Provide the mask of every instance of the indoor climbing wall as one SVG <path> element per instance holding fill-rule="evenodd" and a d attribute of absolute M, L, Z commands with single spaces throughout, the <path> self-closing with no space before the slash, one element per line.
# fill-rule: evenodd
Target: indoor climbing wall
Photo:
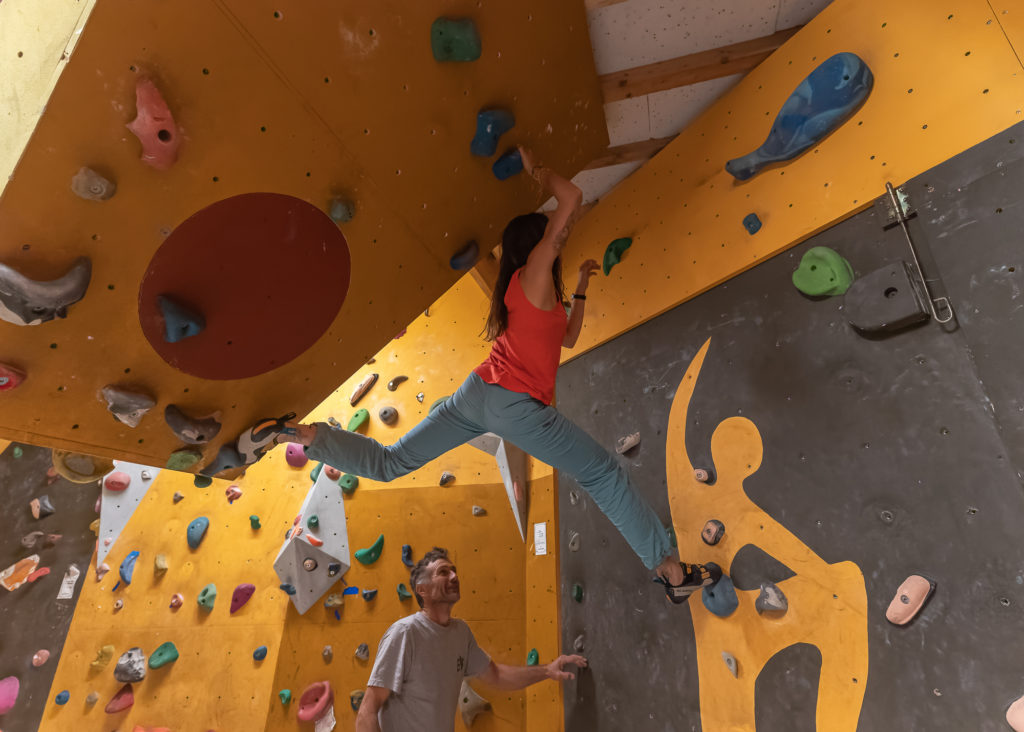
<path fill-rule="evenodd" d="M 555 478 L 548 466 L 530 466 L 530 524 L 544 522 L 551 527 L 547 555 L 535 556 L 531 531 L 522 539 L 494 458 L 473 446 L 464 446 L 389 484 L 363 480 L 344 493 L 344 475 L 333 490 L 344 502 L 345 527 L 352 555 L 384 536 L 380 557 L 366 566 L 351 555 L 338 558 L 351 567 L 302 615 L 296 611 L 272 566 L 288 530 L 298 526 L 316 537 L 337 529 L 338 512 L 318 515 L 318 526 L 311 528 L 308 515 L 294 523 L 317 472 L 324 483 L 327 470 L 277 447 L 236 481 L 215 480 L 210 487 L 197 488 L 189 475 L 165 470 L 157 474 L 106 558 L 111 570 L 99 581 L 89 572 L 39 729 L 109 729 L 111 725 L 167 725 L 174 729 L 306 729 L 297 719 L 298 699 L 309 684 L 329 680 L 335 694 L 334 713 L 341 729 L 351 728 L 355 716 L 349 693 L 364 689 L 382 633 L 391 622 L 414 611 L 416 601 L 399 597 L 398 584 L 410 584 L 402 549 L 408 543 L 415 560 L 436 544 L 450 549 L 460 571 L 464 597 L 456 612 L 472 626 L 479 642 L 498 661 L 522 664 L 533 647 L 545 662 L 558 654 Z M 359 409 L 368 410 L 365 434 L 390 444 L 422 418 L 435 401 L 453 392 L 470 369 L 485 358 L 489 346 L 478 337 L 488 300 L 469 277 L 443 296 L 310 415 L 309 420 L 333 420 L 346 426 Z M 500 692 L 475 683 L 476 690 L 493 705 L 472 725 L 476 730 L 558 729 L 562 696 L 556 685 L 542 685 L 527 692 Z M 164 642 L 173 642 L 180 657 L 133 684 L 134 704 L 125 711 L 107 714 L 104 709 L 123 685 L 112 673 L 120 655 L 136 646 L 148 657 Z M 119 565 L 133 551 L 139 552 L 130 586 L 117 586 Z M 210 519 L 205 535 L 194 550 L 187 541 L 189 525 L 202 516 Z M 358 384 L 374 372 L 379 377 L 354 408 L 349 401 Z M 247 583 L 254 586 L 250 599 L 232 614 L 234 589 Z M 114 646 L 112 660 L 100 670 L 89 666 L 104 645 Z M 218 590 L 210 610 L 197 603 L 210 583 Z M 398 420 L 389 426 L 380 417 L 386 407 L 395 410 Z M 168 569 L 159 572 L 153 562 L 163 553 Z M 66 689 L 71 700 L 61 707 L 54 699 Z M 219 681 L 215 695 L 209 693 L 213 669 Z M 355 654 L 361 643 L 367 644 L 365 661 Z M 170 607 L 176 593 L 183 595 L 180 608 Z M 438 485 L 445 472 L 455 478 L 445 486 Z M 100 700 L 90 706 L 85 700 L 94 691 Z M 242 493 L 233 499 L 226 494 L 235 486 Z M 287 704 L 278 694 L 289 691 Z M 262 645 L 264 657 L 253 658 Z"/>
<path fill-rule="evenodd" d="M 891 265 L 913 260 L 901 227 L 892 223 L 885 200 L 799 245 L 563 366 L 559 377 L 560 408 L 611 448 L 621 435 L 639 430 L 641 443 L 622 457 L 636 484 L 675 532 L 683 561 L 718 563 L 732 583 L 691 597 L 686 606 L 670 605 L 611 525 L 568 477 L 561 476 L 562 539 L 579 534 L 579 550 L 562 555 L 563 647 L 580 634 L 602 640 L 587 646 L 592 668 L 566 693 L 566 730 L 679 729 L 718 731 L 933 729 L 1004 730 L 1006 707 L 1023 693 L 1024 661 L 1006 650 L 1024 629 L 1018 607 L 1024 600 L 1024 555 L 1015 540 L 1024 512 L 1019 483 L 1024 461 L 1016 435 L 1023 429 L 1016 375 L 1019 353 L 1005 336 L 1020 329 L 1020 253 L 1016 241 L 1024 216 L 1018 193 L 1024 179 L 1023 122 L 906 182 L 910 230 L 934 297 L 947 297 L 956 315 L 946 326 L 928 316 L 902 328 L 859 332 L 847 322 L 858 313 L 885 313 L 903 297 L 904 283 L 888 276 Z M 856 279 L 846 295 L 807 297 L 793 286 L 795 272 L 813 247 L 829 247 L 849 263 Z M 890 604 L 904 608 L 898 589 L 910 575 L 921 575 L 935 588 L 918 615 L 902 626 L 889 621 Z M 764 585 L 774 585 L 788 600 L 785 613 L 757 610 Z M 711 545 L 701 537 L 711 519 L 724 524 L 724 535 Z M 674 689 L 675 704 L 664 705 L 665 687 Z M 579 603 L 572 598 L 576 583 L 586 591 Z"/>
<path fill-rule="evenodd" d="M 492 3 L 339 5 L 320 1 L 289 8 L 269 2 L 191 2 L 174 7 L 114 0 L 97 4 L 0 201 L 0 260 L 4 284 L 1 363 L 24 382 L 5 393 L 0 435 L 163 467 L 173 451 L 179 469 L 201 468 L 257 418 L 310 410 L 461 276 L 450 263 L 468 268 L 474 240 L 482 252 L 496 244 L 504 221 L 539 204 L 540 192 L 526 176 L 498 179 L 516 165 L 502 156 L 519 142 L 534 146 L 539 157 L 562 170 L 575 171 L 606 147 L 607 138 L 582 4 Z M 216 418 L 201 430 L 169 428 L 163 413 L 172 404 L 187 418 Z M 149 411 L 135 427 L 111 417 L 100 391 L 109 386 L 121 413 Z M 479 129 L 478 112 L 503 110 Z"/>

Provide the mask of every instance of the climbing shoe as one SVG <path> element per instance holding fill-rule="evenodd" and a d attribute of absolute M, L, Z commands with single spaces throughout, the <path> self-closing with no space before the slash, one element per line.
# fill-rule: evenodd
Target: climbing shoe
<path fill-rule="evenodd" d="M 293 435 L 297 432 L 292 428 L 285 427 L 285 423 L 296 418 L 295 413 L 291 412 L 281 417 L 261 419 L 247 431 L 240 436 L 237 441 L 237 449 L 243 460 L 245 465 L 254 463 L 263 456 L 266 451 L 275 445 L 277 437 L 281 435 Z"/>
<path fill-rule="evenodd" d="M 721 570 L 717 565 L 707 566 L 699 564 L 680 563 L 685 575 L 683 582 L 675 586 L 662 577 L 656 577 L 653 581 L 663 585 L 667 596 L 670 601 L 676 604 L 683 604 L 690 595 L 699 590 L 717 583 L 722 576 Z"/>

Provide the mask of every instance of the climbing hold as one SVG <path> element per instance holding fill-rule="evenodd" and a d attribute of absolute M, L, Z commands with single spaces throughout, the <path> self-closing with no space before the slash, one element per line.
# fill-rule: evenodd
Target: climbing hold
<path fill-rule="evenodd" d="M 337 224 L 347 223 L 354 218 L 355 210 L 355 203 L 351 200 L 342 196 L 336 196 L 330 200 L 328 210 L 330 218 Z"/>
<path fill-rule="evenodd" d="M 354 586 L 348 586 L 344 588 L 342 595 L 359 595 L 359 588 Z"/>
<path fill-rule="evenodd" d="M 104 562 L 97 566 L 96 571 L 96 578 L 97 582 L 101 581 L 106 574 L 110 569 L 109 565 Z"/>
<path fill-rule="evenodd" d="M 162 576 L 168 569 L 168 562 L 165 554 L 157 554 L 154 560 L 154 574 L 158 577 Z"/>
<path fill-rule="evenodd" d="M 581 584 L 575 582 L 572 587 L 572 596 L 575 602 L 579 603 L 583 601 L 584 595 L 584 590 Z"/>
<path fill-rule="evenodd" d="M 325 608 L 329 609 L 342 606 L 344 603 L 342 594 L 332 593 L 326 597 L 324 604 Z"/>
<path fill-rule="evenodd" d="M 296 588 L 289 583 L 282 583 L 279 587 L 280 589 L 290 596 L 295 595 L 296 593 Z"/>
<path fill-rule="evenodd" d="M 291 700 L 292 694 L 290 689 L 283 689 L 278 692 L 279 699 L 284 706 L 289 704 Z"/>
<path fill-rule="evenodd" d="M 150 656 L 148 662 L 149 668 L 156 669 L 174 662 L 179 658 L 179 652 L 173 642 L 168 641 L 161 644 Z"/>
<path fill-rule="evenodd" d="M 720 580 L 704 588 L 701 594 L 703 604 L 710 612 L 719 617 L 727 617 L 733 613 L 738 606 L 738 597 L 731 579 L 721 572 Z M 709 562 L 704 566 L 713 573 L 720 573 L 721 569 L 717 564 Z"/>
<path fill-rule="evenodd" d="M 86 704 L 91 707 L 97 703 L 99 699 L 99 694 L 95 691 L 89 693 L 85 700 Z"/>
<path fill-rule="evenodd" d="M 137 647 L 133 647 L 122 654 L 117 662 L 113 673 L 115 680 L 124 683 L 132 683 L 142 681 L 146 675 L 146 658 L 141 648 Z"/>
<path fill-rule="evenodd" d="M 45 649 L 41 649 L 34 654 L 32 660 L 32 665 L 35 667 L 39 667 L 45 664 L 50 656 L 50 652 Z"/>
<path fill-rule="evenodd" d="M 387 389 L 392 392 L 396 390 L 399 385 L 408 379 L 408 377 L 404 375 L 399 375 L 394 377 L 389 381 L 387 385 Z"/>
<path fill-rule="evenodd" d="M 187 528 L 187 542 L 189 547 L 193 549 L 197 549 L 203 540 L 210 523 L 208 517 L 202 516 L 193 520 Z"/>
<path fill-rule="evenodd" d="M 701 533 L 701 537 L 704 542 L 709 545 L 716 545 L 723 538 L 725 531 L 724 525 L 721 521 L 714 519 L 706 521 Z"/>
<path fill-rule="evenodd" d="M 116 471 L 106 476 L 104 480 L 104 487 L 108 490 L 114 492 L 121 492 L 125 490 L 129 487 L 132 478 L 127 473 L 120 471 Z"/>
<path fill-rule="evenodd" d="M 631 434 L 618 439 L 616 445 L 616 452 L 619 454 L 624 454 L 640 443 L 640 432 L 635 432 Z"/>
<path fill-rule="evenodd" d="M 205 488 L 211 486 L 213 481 L 211 477 L 205 476 L 200 474 L 194 476 L 193 481 L 193 485 L 198 488 Z"/>
<path fill-rule="evenodd" d="M 21 538 L 21 543 L 23 547 L 30 550 L 35 548 L 45 534 L 41 531 L 33 531 Z"/>
<path fill-rule="evenodd" d="M 723 650 L 721 653 L 723 660 L 730 672 L 734 677 L 738 677 L 738 666 L 737 661 L 733 655 Z"/>
<path fill-rule="evenodd" d="M 927 295 L 917 274 L 907 262 L 899 260 L 864 276 L 852 283 L 845 295 L 843 307 L 849 323 L 862 333 L 895 332 L 920 322 L 926 321 L 931 317 Z"/>
<path fill-rule="evenodd" d="M 171 453 L 166 463 L 166 468 L 174 470 L 185 471 L 191 468 L 199 462 L 202 458 L 201 453 L 191 448 L 183 448 Z"/>
<path fill-rule="evenodd" d="M 37 325 L 58 318 L 65 318 L 69 307 L 84 297 L 91 278 L 91 260 L 79 256 L 65 274 L 56 280 L 40 281 L 30 279 L 8 266 L 0 263 L 0 319 L 21 326 Z"/>
<path fill-rule="evenodd" d="M 100 523 L 100 519 L 97 518 L 89 524 L 89 528 L 91 532 L 98 537 L 99 533 Z"/>
<path fill-rule="evenodd" d="M 781 617 L 788 611 L 788 601 L 783 592 L 771 581 L 761 583 L 759 595 L 755 602 L 755 607 L 759 614 L 766 614 L 772 617 Z"/>
<path fill-rule="evenodd" d="M 373 544 L 369 547 L 357 550 L 354 557 L 361 563 L 368 566 L 378 560 L 383 549 L 384 541 L 384 537 L 381 533 Z"/>
<path fill-rule="evenodd" d="M 182 500 L 183 500 L 184 496 L 182 493 L 176 491 L 173 495 L 172 497 L 172 501 L 176 504 Z"/>
<path fill-rule="evenodd" d="M 523 165 L 521 156 L 518 149 L 510 149 L 501 155 L 492 166 L 492 174 L 499 180 L 505 180 L 519 173 L 523 170 Z"/>
<path fill-rule="evenodd" d="M 108 409 L 117 420 L 133 428 L 137 427 L 142 418 L 156 403 L 153 397 L 136 389 L 113 385 L 107 385 L 101 389 L 100 394 L 101 398 L 106 401 Z"/>
<path fill-rule="evenodd" d="M 136 550 L 132 550 L 125 558 L 122 562 L 119 568 L 119 574 L 122 582 L 124 582 L 127 586 L 131 584 L 135 563 L 139 556 L 139 552 Z"/>
<path fill-rule="evenodd" d="M 359 483 L 357 475 L 347 474 L 340 479 L 339 484 L 341 489 L 344 494 L 351 495 L 356 489 Z"/>
<path fill-rule="evenodd" d="M 886 619 L 890 622 L 897 625 L 906 625 L 916 616 L 934 591 L 935 583 L 921 575 L 911 575 L 900 585 L 886 612 Z"/>
<path fill-rule="evenodd" d="M 333 649 L 331 645 L 325 645 L 322 651 L 322 657 L 325 663 L 329 664 L 333 659 Z"/>
<path fill-rule="evenodd" d="M 515 117 L 511 112 L 500 108 L 491 108 L 478 111 L 476 131 L 470 146 L 471 154 L 480 157 L 490 157 L 495 154 L 499 138 L 515 126 Z"/>
<path fill-rule="evenodd" d="M 808 296 L 824 296 L 841 295 L 847 292 L 855 276 L 852 268 L 848 261 L 832 249 L 822 246 L 809 248 L 803 255 L 799 266 L 792 274 L 792 282 L 799 291 Z"/>
<path fill-rule="evenodd" d="M 464 246 L 451 256 L 449 264 L 452 269 L 458 271 L 466 271 L 473 267 L 479 257 L 479 247 L 476 240 L 469 240 Z"/>
<path fill-rule="evenodd" d="M 580 534 L 575 531 L 570 532 L 569 547 L 570 551 L 574 552 L 579 550 L 581 541 Z"/>
<path fill-rule="evenodd" d="M 124 608 L 124 600 L 119 598 L 114 602 L 113 607 L 113 612 L 117 612 Z"/>
<path fill-rule="evenodd" d="M 310 479 L 314 484 L 317 481 L 321 472 L 324 468 L 325 464 L 319 461 L 316 466 L 310 471 Z"/>
<path fill-rule="evenodd" d="M 236 485 L 232 484 L 224 491 L 230 506 L 236 500 L 240 499 L 243 494 L 241 489 Z"/>
<path fill-rule="evenodd" d="M 48 575 L 51 571 L 49 567 L 42 567 L 37 569 L 28 575 L 27 580 L 30 584 L 31 583 L 44 576 Z"/>
<path fill-rule="evenodd" d="M 401 560 L 405 566 L 411 568 L 416 564 L 413 560 L 412 549 L 411 545 L 407 544 L 403 544 L 401 551 Z"/>
<path fill-rule="evenodd" d="M 257 515 L 252 515 L 249 517 L 251 528 L 254 530 L 259 530 L 261 527 L 260 520 Z"/>
<path fill-rule="evenodd" d="M 323 471 L 329 480 L 336 482 L 341 476 L 341 472 L 337 469 L 325 464 L 323 466 Z"/>
<path fill-rule="evenodd" d="M 112 658 L 116 648 L 112 645 L 104 645 L 97 653 L 96 657 L 90 664 L 91 668 L 98 671 L 104 669 L 109 663 Z"/>
<path fill-rule="evenodd" d="M 362 591 L 362 598 L 367 602 L 371 601 L 375 599 L 378 593 L 378 589 L 368 589 Z"/>
<path fill-rule="evenodd" d="M 172 596 L 169 607 L 176 610 L 182 606 L 184 601 L 184 596 L 180 593 L 176 593 Z"/>
<path fill-rule="evenodd" d="M 342 565 L 336 562 L 333 562 L 328 564 L 328 576 L 333 577 L 337 575 L 341 571 Z"/>
<path fill-rule="evenodd" d="M 268 653 L 268 649 L 266 645 L 262 645 L 253 650 L 253 657 L 255 661 L 261 661 L 265 659 Z"/>
<path fill-rule="evenodd" d="M 743 218 L 742 223 L 744 227 L 750 235 L 756 234 L 762 226 L 762 223 L 759 218 L 755 213 L 751 213 Z"/>
<path fill-rule="evenodd" d="M 214 583 L 210 583 L 201 590 L 197 598 L 197 604 L 208 611 L 212 611 L 217 595 L 217 590 Z"/>
<path fill-rule="evenodd" d="M 713 479 L 713 472 L 708 469 L 696 468 L 694 471 L 694 477 L 698 482 L 707 483 L 711 482 Z"/>
<path fill-rule="evenodd" d="M 476 517 L 485 516 L 488 512 L 482 507 L 475 504 L 472 508 L 472 515 Z"/>
<path fill-rule="evenodd" d="M 72 177 L 71 189 L 75 195 L 86 200 L 101 201 L 110 199 L 116 192 L 116 184 L 109 180 L 99 173 L 87 167 L 83 167 Z"/>
<path fill-rule="evenodd" d="M 527 666 L 534 666 L 538 665 L 539 661 L 539 653 L 536 648 L 532 648 L 528 653 L 527 660 L 526 662 Z"/>
<path fill-rule="evenodd" d="M 418 394 L 417 392 L 416 398 L 419 403 L 421 403 L 424 401 L 425 395 L 423 392 L 419 392 Z"/>
<path fill-rule="evenodd" d="M 350 705 L 353 711 L 359 712 L 365 693 L 363 690 L 355 690 L 350 693 Z"/>
<path fill-rule="evenodd" d="M 347 428 L 348 431 L 357 432 L 369 422 L 369 412 L 365 409 L 358 409 L 353 415 L 349 421 Z"/>
<path fill-rule="evenodd" d="M 28 581 L 31 574 L 35 572 L 41 558 L 34 554 L 19 561 L 0 572 L 0 586 L 10 591 L 16 589 L 24 584 Z"/>
<path fill-rule="evenodd" d="M 442 473 L 439 481 L 439 485 L 443 487 L 447 486 L 455 481 L 456 476 L 450 472 L 446 471 Z"/>
<path fill-rule="evenodd" d="M 166 423 L 179 439 L 188 444 L 197 445 L 207 443 L 217 435 L 221 428 L 221 424 L 214 415 L 202 418 L 192 418 L 185 414 L 177 405 L 169 404 L 165 409 L 164 415 Z"/>
<path fill-rule="evenodd" d="M 316 721 L 326 714 L 333 701 L 333 693 L 329 681 L 321 681 L 309 685 L 303 692 L 299 699 L 298 719 L 303 722 Z"/>
<path fill-rule="evenodd" d="M 51 452 L 54 473 L 74 483 L 83 484 L 95 482 L 114 470 L 114 465 L 112 461 L 83 454 L 75 453 L 54 448 Z M 53 482 L 48 480 L 48 484 Z"/>
<path fill-rule="evenodd" d="M 350 397 L 350 406 L 355 407 L 358 402 L 366 395 L 378 379 L 378 373 L 370 373 L 362 379 L 353 391 Z M 351 432 L 352 428 L 350 425 L 349 429 Z"/>
<path fill-rule="evenodd" d="M 413 598 L 413 594 L 409 590 L 404 583 L 399 583 L 397 587 L 397 593 L 400 601 L 404 601 Z"/>
<path fill-rule="evenodd" d="M 1024 732 L 1024 695 L 1013 702 L 1006 711 L 1006 720 L 1010 727 L 1016 732 Z"/>
<path fill-rule="evenodd" d="M 249 601 L 256 589 L 254 585 L 250 583 L 245 583 L 237 586 L 233 592 L 230 605 L 230 614 L 234 613 Z"/>
<path fill-rule="evenodd" d="M 620 262 L 626 250 L 629 249 L 632 243 L 632 238 L 628 237 L 623 237 L 612 240 L 606 248 L 603 259 L 603 271 L 605 275 L 609 274 L 612 268 Z"/>
<path fill-rule="evenodd" d="M 461 717 L 464 724 L 467 729 L 471 727 L 478 715 L 487 710 L 491 709 L 490 703 L 482 697 L 463 678 L 459 698 L 459 708 Z"/>
<path fill-rule="evenodd" d="M 307 528 L 311 530 L 317 529 L 319 526 L 319 520 L 318 515 L 314 514 L 309 517 L 307 521 Z"/>
<path fill-rule="evenodd" d="M 68 690 L 63 690 L 56 695 L 55 699 L 55 703 L 62 706 L 66 704 L 69 700 L 70 694 Z"/>
<path fill-rule="evenodd" d="M 797 87 L 782 106 L 772 125 L 769 135 L 759 148 L 744 156 L 729 161 L 724 168 L 738 180 L 747 180 L 768 164 L 792 159 L 821 140 L 845 121 L 870 93 L 874 77 L 862 59 L 852 53 L 845 52 L 831 56 L 814 69 Z"/>
<path fill-rule="evenodd" d="M 317 547 L 321 546 L 325 543 L 322 540 L 311 534 L 307 534 L 306 538 L 311 545 Z"/>
<path fill-rule="evenodd" d="M 468 62 L 477 60 L 481 54 L 481 41 L 473 19 L 455 19 L 439 17 L 431 25 L 431 47 L 434 59 L 440 62 Z"/>
<path fill-rule="evenodd" d="M 287 464 L 296 468 L 302 468 L 309 460 L 307 456 L 303 445 L 296 443 L 288 443 L 286 449 L 285 456 Z"/>
<path fill-rule="evenodd" d="M 118 713 L 131 707 L 134 703 L 134 699 L 132 687 L 130 683 L 123 686 L 111 699 L 105 707 L 105 712 L 109 714 Z"/>
<path fill-rule="evenodd" d="M 379 418 L 386 426 L 392 426 L 398 421 L 398 412 L 394 407 L 386 406 L 379 409 Z"/>
<path fill-rule="evenodd" d="M 30 501 L 30 509 L 34 518 L 37 519 L 53 514 L 55 509 L 48 495 L 43 495 Z"/>
<path fill-rule="evenodd" d="M 176 343 L 184 339 L 198 335 L 205 329 L 206 323 L 203 314 L 167 295 L 157 295 L 157 304 L 164 321 L 164 340 L 169 343 Z"/>
<path fill-rule="evenodd" d="M 152 79 L 140 77 L 136 84 L 136 118 L 126 126 L 139 140 L 142 145 L 141 161 L 150 166 L 161 171 L 169 169 L 176 162 L 180 143 L 179 131 L 168 106 Z"/>
<path fill-rule="evenodd" d="M 578 653 L 582 653 L 584 650 L 584 640 L 585 642 L 584 634 L 580 633 L 574 640 L 573 646 L 575 651 Z"/>
<path fill-rule="evenodd" d="M 316 560 L 312 558 L 306 558 L 303 562 L 303 566 L 306 571 L 314 571 L 318 565 Z"/>
<path fill-rule="evenodd" d="M 25 377 L 25 373 L 8 364 L 0 363 L 0 391 L 12 390 L 21 384 Z"/>
<path fill-rule="evenodd" d="M 0 680 L 0 715 L 4 715 L 13 708 L 19 695 L 20 685 L 18 678 L 14 676 L 8 676 Z"/>

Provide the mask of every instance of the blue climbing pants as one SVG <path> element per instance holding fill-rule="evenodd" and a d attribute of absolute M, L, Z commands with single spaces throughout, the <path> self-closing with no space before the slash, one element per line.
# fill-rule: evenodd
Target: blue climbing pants
<path fill-rule="evenodd" d="M 344 472 L 377 481 L 386 482 L 413 471 L 446 452 L 485 432 L 492 432 L 557 470 L 573 476 L 620 532 L 648 569 L 653 569 L 672 553 L 669 534 L 647 501 L 632 488 L 627 471 L 592 437 L 556 410 L 527 395 L 485 382 L 472 372 L 456 392 L 395 443 L 387 447 L 366 436 L 318 423 L 315 440 L 305 449 L 308 456 Z"/>

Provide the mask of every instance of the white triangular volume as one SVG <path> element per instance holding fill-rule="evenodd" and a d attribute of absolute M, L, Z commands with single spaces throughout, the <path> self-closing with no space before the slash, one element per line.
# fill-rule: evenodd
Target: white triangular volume
<path fill-rule="evenodd" d="M 527 454 L 519 448 L 506 440 L 502 439 L 496 452 L 495 456 L 517 526 L 525 543 L 526 535 L 528 496 L 526 480 L 527 472 Z M 516 492 L 517 485 L 521 496 L 517 500 Z"/>
<path fill-rule="evenodd" d="M 106 475 L 101 482 L 101 505 L 96 567 L 103 563 L 114 546 L 120 534 L 129 521 L 138 505 L 160 472 L 158 468 L 114 460 L 114 469 L 111 473 L 121 471 L 130 477 L 128 488 L 123 491 L 111 491 L 106 486 Z M 142 474 L 144 470 L 148 479 L 143 479 Z"/>

